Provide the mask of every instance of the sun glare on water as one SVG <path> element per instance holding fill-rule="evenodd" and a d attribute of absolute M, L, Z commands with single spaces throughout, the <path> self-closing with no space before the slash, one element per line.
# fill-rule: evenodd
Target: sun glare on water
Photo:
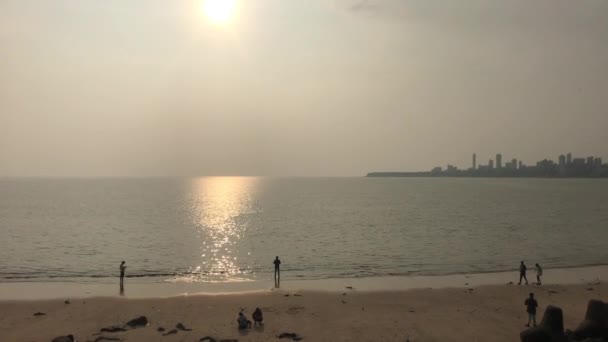
<path fill-rule="evenodd" d="M 235 0 L 203 0 L 203 9 L 204 13 L 208 20 L 216 24 L 223 24 L 229 21 L 233 17 L 235 10 Z"/>

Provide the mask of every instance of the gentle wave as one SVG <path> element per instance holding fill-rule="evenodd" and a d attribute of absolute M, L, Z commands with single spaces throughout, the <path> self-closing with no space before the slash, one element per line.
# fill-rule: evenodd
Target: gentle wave
<path fill-rule="evenodd" d="M 288 270 L 281 271 L 283 279 L 295 279 L 316 280 L 337 279 L 362 278 L 417 276 L 443 276 L 477 274 L 486 274 L 510 272 L 517 272 L 518 270 L 514 268 L 505 268 L 491 271 L 480 272 L 476 271 L 462 272 L 441 272 L 437 273 L 421 272 L 354 272 L 332 273 L 325 276 L 309 276 L 302 274 L 290 275 Z M 164 278 L 163 281 L 176 282 L 203 282 L 242 281 L 244 282 L 255 281 L 261 278 L 265 278 L 269 279 L 273 276 L 271 272 L 265 272 L 266 277 L 262 277 L 246 278 L 220 272 L 215 273 L 211 272 L 192 272 L 188 273 L 159 273 L 129 274 L 124 276 L 127 278 Z M 10 275 L 0 274 L 0 281 L 5 280 L 12 281 L 16 280 L 23 281 L 31 281 L 66 280 L 77 281 L 80 279 L 104 279 L 117 278 L 117 274 L 109 274 L 85 275 L 81 274 L 67 275 L 45 275 L 41 276 L 33 275 Z M 560 265 L 551 268 L 567 269 L 584 267 L 608 266 L 608 263 L 593 263 L 566 265 Z"/>

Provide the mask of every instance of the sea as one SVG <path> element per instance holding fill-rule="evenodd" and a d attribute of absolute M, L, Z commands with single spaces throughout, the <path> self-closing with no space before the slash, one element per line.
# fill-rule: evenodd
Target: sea
<path fill-rule="evenodd" d="M 275 256 L 281 259 L 281 279 L 304 280 L 481 273 L 515 270 L 523 259 L 531 266 L 538 262 L 546 269 L 608 264 L 608 180 L 598 179 L 421 178 L 275 178 L 253 177 L 204 177 L 200 178 L 142 178 L 58 179 L 0 178 L 0 283 L 41 282 L 101 283 L 115 281 L 121 261 L 126 261 L 129 282 L 171 283 L 240 282 L 272 279 Z"/>

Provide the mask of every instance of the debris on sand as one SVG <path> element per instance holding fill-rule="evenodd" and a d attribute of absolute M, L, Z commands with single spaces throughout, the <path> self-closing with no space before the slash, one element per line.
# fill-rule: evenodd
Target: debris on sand
<path fill-rule="evenodd" d="M 37 312 L 32 315 L 37 316 L 42 316 L 47 314 L 41 312 Z"/>
<path fill-rule="evenodd" d="M 217 342 L 216 339 L 213 338 L 209 336 L 206 336 L 202 338 L 198 341 L 201 342 Z"/>
<path fill-rule="evenodd" d="M 140 327 L 144 327 L 148 325 L 148 321 L 146 317 L 144 316 L 140 316 L 140 317 L 133 319 L 127 322 L 126 325 L 133 329 L 134 328 Z"/>
<path fill-rule="evenodd" d="M 128 330 L 127 328 L 132 329 L 134 329 L 140 327 L 144 327 L 148 325 L 149 324 L 147 318 L 144 316 L 140 316 L 140 317 L 133 319 L 129 321 L 123 326 L 116 326 L 116 325 L 108 327 L 102 328 L 101 327 L 100 332 L 116 333 L 117 332 L 124 332 Z"/>
<path fill-rule="evenodd" d="M 114 341 L 124 341 L 124 339 L 116 337 L 99 336 L 92 342 Z"/>
<path fill-rule="evenodd" d="M 165 330 L 165 328 L 163 327 L 158 327 L 157 330 L 159 332 L 164 332 Z"/>
<path fill-rule="evenodd" d="M 52 342 L 74 342 L 75 340 L 74 336 L 70 334 L 71 335 L 61 336 L 57 337 L 52 340 Z"/>
<path fill-rule="evenodd" d="M 116 326 L 111 326 L 109 327 L 102 328 L 101 327 L 100 332 L 106 332 L 110 333 L 121 332 L 128 331 L 122 327 Z"/>
<path fill-rule="evenodd" d="M 299 341 L 303 339 L 304 338 L 300 336 L 296 333 L 288 333 L 284 332 L 277 336 L 277 338 L 281 339 L 285 338 L 289 338 L 293 340 L 294 341 Z"/>
<path fill-rule="evenodd" d="M 162 335 L 162 336 L 166 336 L 176 334 L 178 333 L 178 331 L 174 329 L 172 330 L 171 330 L 163 334 Z"/>
<path fill-rule="evenodd" d="M 189 329 L 185 327 L 182 323 L 177 323 L 176 328 L 177 330 L 188 331 L 192 331 L 192 329 Z"/>
<path fill-rule="evenodd" d="M 351 286 L 348 286 L 344 288 L 348 289 L 353 290 L 353 287 Z"/>

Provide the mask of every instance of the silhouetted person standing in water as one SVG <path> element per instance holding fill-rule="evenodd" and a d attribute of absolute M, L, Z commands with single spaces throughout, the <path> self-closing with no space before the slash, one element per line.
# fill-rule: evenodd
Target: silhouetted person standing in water
<path fill-rule="evenodd" d="M 521 285 L 522 277 L 525 281 L 527 286 L 528 282 L 526 275 L 527 268 L 522 260 L 519 267 L 520 275 L 518 285 Z"/>
<path fill-rule="evenodd" d="M 275 287 L 280 287 L 280 267 L 281 261 L 280 261 L 278 256 L 276 256 L 276 257 L 273 263 L 274 263 L 274 273 Z"/>
<path fill-rule="evenodd" d="M 125 261 L 122 261 L 120 265 L 120 284 L 122 288 L 124 281 L 124 277 L 126 268 Z"/>
<path fill-rule="evenodd" d="M 543 271 L 541 267 L 537 262 L 535 265 L 535 270 L 537 281 L 537 285 L 541 285 L 541 276 L 543 275 Z"/>

